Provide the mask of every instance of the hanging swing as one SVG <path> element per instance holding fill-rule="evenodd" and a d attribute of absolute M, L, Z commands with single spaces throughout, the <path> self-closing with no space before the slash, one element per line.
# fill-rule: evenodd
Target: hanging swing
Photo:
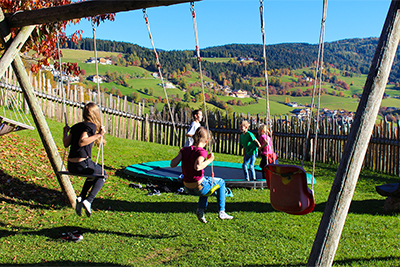
<path fill-rule="evenodd" d="M 3 114 L 0 114 L 0 136 L 13 132 L 27 129 L 28 130 L 34 130 L 34 127 L 31 125 L 29 120 L 23 111 L 19 107 L 23 104 L 17 100 L 11 91 L 10 93 L 11 86 L 3 83 L 0 85 L 2 89 L 0 92 L 0 103 L 3 107 Z M 11 108 L 6 108 L 7 105 Z M 8 86 L 10 89 L 7 89 Z"/>
<path fill-rule="evenodd" d="M 316 153 L 313 151 L 313 167 L 311 181 L 311 190 L 307 184 L 307 174 L 303 168 L 307 147 L 304 148 L 302 162 L 302 166 L 275 164 L 266 165 L 263 169 L 266 175 L 267 185 L 270 190 L 270 202 L 274 209 L 290 214 L 297 215 L 303 215 L 312 212 L 315 206 L 314 191 L 313 192 Z M 315 76 L 312 100 L 310 113 L 308 117 L 307 135 L 305 141 L 305 146 L 307 146 L 311 125 L 317 80 L 319 81 L 319 90 L 318 97 L 317 118 L 314 143 L 314 148 L 316 148 L 318 135 L 320 103 L 321 87 L 323 59 L 324 38 L 327 0 L 323 0 L 323 12 L 320 35 L 318 57 L 317 65 L 315 69 Z M 264 22 L 264 13 L 263 0 L 260 0 L 260 7 L 261 27 L 263 43 L 264 70 L 265 74 L 266 90 L 267 125 L 271 131 L 272 125 L 269 108 L 269 100 L 267 68 Z"/>
<path fill-rule="evenodd" d="M 102 174 L 92 174 L 72 173 L 68 171 L 62 171 L 56 172 L 63 175 L 77 176 L 84 177 L 91 179 L 105 179 L 109 176 L 105 174 L 104 167 L 103 145 L 102 136 L 101 139 L 97 157 L 96 164 L 98 163 L 99 155 L 101 151 L 102 163 Z M 101 121 L 101 125 L 103 125 L 103 119 L 101 111 L 101 96 L 100 91 L 98 65 L 96 45 L 95 29 L 95 25 L 93 21 L 92 21 L 94 49 L 95 62 L 97 79 L 98 98 L 98 102 L 100 113 Z M 67 119 L 66 108 L 65 94 L 63 86 L 63 80 L 60 49 L 59 38 L 57 34 L 58 58 L 59 56 L 60 85 L 60 89 L 62 93 L 63 105 L 63 112 L 65 123 L 65 125 L 68 125 Z M 67 148 L 64 153 L 64 158 L 67 153 Z M 62 165 L 61 169 L 65 169 Z M 63 159 L 63 163 L 65 159 Z"/>
<path fill-rule="evenodd" d="M 199 69 L 201 84 L 203 97 L 204 113 L 205 114 L 206 128 L 209 135 L 210 133 L 208 119 L 208 115 L 206 103 L 205 98 L 204 82 L 203 80 L 202 69 L 200 53 L 199 47 L 198 34 L 197 28 L 196 15 L 194 6 L 194 2 L 191 2 L 191 10 L 193 22 L 195 36 L 196 46 L 196 54 L 199 67 Z M 213 185 L 209 192 L 204 196 L 211 196 L 214 192 L 220 188 L 219 184 L 216 183 L 214 179 L 214 166 L 212 161 L 211 164 L 211 176 L 213 181 Z M 211 155 L 212 151 L 211 138 L 208 138 L 207 144 L 209 149 L 209 152 Z"/>
<path fill-rule="evenodd" d="M 150 28 L 150 26 L 147 13 L 145 8 L 144 7 L 142 11 L 143 13 L 143 17 L 145 20 L 149 35 L 155 57 L 159 75 L 166 99 L 167 104 L 169 113 L 170 114 L 173 126 L 174 133 L 177 139 L 179 138 L 177 133 L 176 128 L 174 117 L 172 113 L 166 88 L 161 69 L 161 65 L 159 59 L 158 53 L 155 47 L 153 39 Z"/>
<path fill-rule="evenodd" d="M 175 124 L 174 119 L 169 102 L 163 77 L 161 69 L 161 65 L 160 63 L 158 54 L 154 44 L 153 38 L 151 32 L 147 13 L 145 8 L 143 10 L 143 16 L 145 20 L 153 50 L 155 57 L 158 70 L 159 74 L 162 84 L 167 102 L 168 108 L 172 121 L 175 135 L 178 137 Z M 196 49 L 197 57 L 199 64 L 201 81 L 202 87 L 202 92 L 204 96 L 204 85 L 202 76 L 201 63 L 200 54 L 198 46 L 197 28 L 195 15 L 194 4 L 195 3 L 191 2 L 191 9 L 193 20 L 195 34 L 196 40 Z M 209 196 L 213 194 L 220 186 L 213 181 L 214 185 L 211 189 L 205 196 Z M 209 132 L 208 120 L 205 101 L 203 96 L 205 111 L 205 116 L 207 131 Z M 211 175 L 214 181 L 213 165 L 211 162 Z M 211 154 L 210 139 L 208 141 L 208 145 L 210 149 Z"/>

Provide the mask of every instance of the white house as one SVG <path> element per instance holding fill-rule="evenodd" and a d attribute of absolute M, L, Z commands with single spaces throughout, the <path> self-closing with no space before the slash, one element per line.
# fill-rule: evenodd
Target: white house
<path fill-rule="evenodd" d="M 96 83 L 98 82 L 99 83 L 103 83 L 103 78 L 100 76 L 94 75 L 92 75 L 87 78 L 87 79 Z"/>

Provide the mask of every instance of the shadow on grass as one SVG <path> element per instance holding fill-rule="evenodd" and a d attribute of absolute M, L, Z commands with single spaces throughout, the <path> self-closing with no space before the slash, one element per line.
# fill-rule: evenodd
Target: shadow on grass
<path fill-rule="evenodd" d="M 365 259 L 364 258 L 352 259 L 336 261 L 333 262 L 333 266 L 338 265 L 342 266 L 343 265 L 351 265 L 359 263 L 362 267 L 362 265 L 366 265 L 370 266 L 371 262 L 376 262 L 383 263 L 387 261 L 389 262 L 395 260 L 399 260 L 400 258 L 400 257 L 393 257 L 387 256 L 389 257 L 376 257 Z M 244 265 L 242 266 L 251 267 L 259 267 L 263 266 L 268 267 L 289 266 L 289 267 L 302 266 L 306 266 L 306 262 L 300 262 L 302 263 L 298 263 L 298 264 L 294 263 L 287 265 L 277 264 L 279 265 L 266 265 L 262 264 L 258 265 Z"/>
<path fill-rule="evenodd" d="M 379 261 L 380 265 L 381 264 L 386 261 L 399 260 L 400 258 L 400 257 L 394 257 L 389 256 L 385 257 L 374 257 L 366 259 L 363 258 L 351 259 L 336 261 L 333 262 L 333 265 L 352 265 L 356 263 L 360 263 L 362 267 L 362 265 L 367 264 L 371 262 Z M 392 265 L 387 265 L 390 266 L 394 266 Z"/>
<path fill-rule="evenodd" d="M 42 186 L 37 185 L 33 183 L 22 181 L 5 173 L 0 168 L 0 194 L 5 197 L 0 198 L 0 201 L 4 201 L 8 203 L 13 204 L 23 205 L 32 208 L 50 209 L 59 208 L 68 205 L 65 198 L 61 191 L 46 188 Z M 27 202 L 34 202 L 39 204 L 25 203 Z M 16 198 L 18 201 L 12 200 Z"/>
<path fill-rule="evenodd" d="M 384 215 L 382 214 L 389 215 L 384 212 L 383 208 L 385 200 L 381 199 L 368 199 L 370 200 L 352 201 L 350 206 L 349 213 L 358 214 L 359 214 L 382 215 Z M 322 202 L 324 203 L 319 203 L 315 205 L 314 212 L 324 212 L 326 206 L 326 202 Z"/>
<path fill-rule="evenodd" d="M 144 212 L 167 213 L 173 213 L 192 212 L 196 210 L 197 206 L 197 201 L 189 202 L 131 202 L 120 200 L 96 199 L 92 207 L 95 210 L 106 210 L 118 212 Z M 228 212 L 253 212 L 260 213 L 281 212 L 275 210 L 270 203 L 260 202 L 247 202 L 230 202 L 225 205 Z M 350 207 L 349 213 L 358 214 L 364 214 L 379 215 L 381 214 L 390 215 L 383 212 L 383 208 L 384 200 L 369 199 L 371 200 L 353 201 Z M 316 204 L 314 212 L 324 212 L 326 204 L 326 202 Z M 217 202 L 210 202 L 208 208 L 209 212 L 218 212 Z M 149 196 L 149 198 L 157 198 L 157 196 Z"/>
<path fill-rule="evenodd" d="M 27 266 L 25 267 L 34 266 L 56 266 L 60 267 L 67 266 L 111 266 L 109 267 L 116 266 L 125 266 L 127 265 L 122 265 L 110 263 L 97 263 L 89 262 L 75 261 L 77 262 L 71 261 L 44 261 L 46 262 L 27 264 L 0 264 L 0 266 L 8 266 L 6 267 L 13 266 Z"/>
<path fill-rule="evenodd" d="M 305 266 L 305 263 L 301 263 L 297 264 L 290 264 L 288 265 L 284 264 L 286 265 L 281 264 L 273 265 L 267 265 L 263 264 L 255 265 L 242 265 L 240 266 L 249 267 L 281 267 L 283 266 L 292 267 Z"/>
<path fill-rule="evenodd" d="M 0 237 L 4 237 L 18 235 L 22 234 L 25 235 L 38 235 L 47 237 L 49 241 L 58 241 L 62 242 L 61 239 L 62 233 L 65 233 L 75 231 L 81 231 L 83 235 L 87 233 L 98 233 L 109 234 L 127 237 L 138 237 L 152 239 L 160 239 L 173 238 L 178 236 L 176 235 L 170 235 L 158 234 L 150 235 L 132 234 L 120 232 L 110 231 L 105 231 L 87 228 L 76 226 L 61 226 L 63 227 L 45 228 L 35 231 L 34 230 L 30 231 L 25 231 L 22 233 L 11 230 L 10 231 L 6 230 L 0 230 Z M 5 227 L 6 225 L 2 223 L 0 225 Z M 22 227 L 17 227 L 20 228 Z"/>
<path fill-rule="evenodd" d="M 177 213 L 194 212 L 197 207 L 197 198 L 192 202 L 153 202 L 149 200 L 148 202 L 130 202 L 122 200 L 94 199 L 95 200 L 92 206 L 92 210 L 105 210 L 117 212 L 143 212 L 166 213 Z M 228 212 L 234 211 L 253 212 L 261 213 L 272 212 L 276 212 L 269 203 L 257 202 L 230 202 L 225 205 Z M 208 206 L 208 211 L 213 212 L 218 211 L 218 207 L 216 202 L 211 202 Z M 157 196 L 149 196 L 149 198 L 157 198 Z"/>
<path fill-rule="evenodd" d="M 14 204 L 21 205 L 36 209 L 51 209 L 65 207 L 67 203 L 62 192 L 22 181 L 6 174 L 0 169 L 0 194 L 4 195 L 0 200 L 10 204 Z M 173 213 L 180 212 L 193 212 L 197 206 L 197 201 L 189 202 L 155 202 L 149 199 L 149 202 L 131 202 L 120 200 L 96 199 L 92 208 L 95 209 L 115 211 L 138 212 Z M 370 200 L 352 201 L 349 212 L 357 214 L 385 214 L 383 210 L 384 199 L 368 199 Z M 231 202 L 227 203 L 227 211 L 232 212 L 238 211 L 263 213 L 270 212 L 278 212 L 272 208 L 271 203 L 259 202 L 252 202 Z M 316 204 L 314 212 L 324 212 L 326 204 L 326 202 Z M 217 211 L 217 204 L 213 201 L 209 206 L 209 211 Z M 128 176 L 123 174 L 123 170 L 119 170 L 118 174 L 129 179 Z M 157 196 L 149 196 L 149 198 L 157 198 Z"/>

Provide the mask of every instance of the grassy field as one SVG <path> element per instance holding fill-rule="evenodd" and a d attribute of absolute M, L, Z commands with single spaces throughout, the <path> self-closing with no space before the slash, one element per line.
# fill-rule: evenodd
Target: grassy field
<path fill-rule="evenodd" d="M 94 57 L 94 52 L 92 51 L 83 50 L 65 49 L 61 49 L 63 55 L 61 59 L 65 62 L 83 62 L 91 57 Z M 113 55 L 117 56 L 121 53 L 113 52 L 97 51 L 97 56 L 100 57 L 107 57 Z"/>
<path fill-rule="evenodd" d="M 234 59 L 236 58 L 209 58 L 206 57 L 202 58 L 202 60 L 211 62 L 216 63 L 226 63 L 230 61 L 231 60 L 237 61 Z"/>
<path fill-rule="evenodd" d="M 208 224 L 198 223 L 195 213 L 197 197 L 171 193 L 163 193 L 159 196 L 147 196 L 147 191 L 128 187 L 131 182 L 139 183 L 123 173 L 123 169 L 130 164 L 159 160 L 171 160 L 180 148 L 150 143 L 107 137 L 108 142 L 104 151 L 104 160 L 109 177 L 93 204 L 93 213 L 91 217 L 78 217 L 66 203 L 36 131 L 23 131 L 19 133 L 0 136 L 0 196 L 2 203 L 0 207 L 0 265 L 7 266 L 302 266 L 306 264 L 338 165 L 316 164 L 315 174 L 317 182 L 314 187 L 316 202 L 315 211 L 305 216 L 295 216 L 275 211 L 269 203 L 269 189 L 250 190 L 233 188 L 234 197 L 227 199 L 227 212 L 235 217 L 230 221 L 222 221 L 217 218 L 217 207 L 215 198 L 210 198 L 210 204 L 206 216 Z M 360 176 L 335 258 L 334 266 L 400 266 L 400 246 L 398 240 L 400 233 L 398 214 L 383 214 L 384 198 L 375 193 L 375 185 L 398 182 L 398 177 L 363 170 Z M 61 242 L 61 233 L 81 229 L 84 239 L 80 243 Z M 62 124 L 48 121 L 51 131 L 62 155 L 64 150 L 61 146 Z M 243 162 L 240 156 L 216 154 L 217 161 Z M 84 180 L 77 177 L 71 177 L 72 186 L 78 193 Z M 305 169 L 311 172 L 311 164 L 306 162 Z M 281 159 L 281 163 L 300 164 L 299 162 L 289 162 Z"/>

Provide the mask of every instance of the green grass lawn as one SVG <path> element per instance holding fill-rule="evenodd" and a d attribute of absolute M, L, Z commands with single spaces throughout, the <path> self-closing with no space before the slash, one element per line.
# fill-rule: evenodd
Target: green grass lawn
<path fill-rule="evenodd" d="M 200 224 L 195 215 L 197 197 L 164 192 L 159 196 L 146 196 L 147 191 L 128 187 L 131 182 L 139 183 L 123 173 L 123 169 L 129 165 L 143 162 L 172 159 L 178 152 L 180 148 L 150 143 L 107 137 L 108 142 L 104 150 L 104 160 L 109 177 L 93 204 L 93 213 L 91 217 L 78 217 L 66 203 L 36 131 L 23 131 L 19 133 L 0 136 L 0 199 L 0 264 L 4 266 L 197 266 L 302 266 L 306 264 L 338 165 L 316 164 L 315 174 L 317 182 L 314 187 L 316 203 L 315 211 L 307 215 L 295 216 L 275 211 L 269 203 L 269 189 L 231 189 L 235 197 L 227 198 L 226 208 L 228 213 L 234 216 L 234 220 L 222 221 L 217 218 L 216 198 L 210 198 L 209 208 L 206 214 L 208 224 Z M 400 266 L 400 246 L 398 240 L 400 234 L 399 219 L 396 214 L 383 214 L 384 199 L 375 192 L 375 185 L 398 181 L 398 177 L 363 170 L 361 173 L 335 258 L 334 266 Z M 83 231 L 84 240 L 77 243 L 60 242 L 61 233 L 78 229 Z M 61 154 L 65 151 L 61 146 L 62 124 L 48 121 L 51 130 Z M 243 162 L 240 156 L 216 154 L 217 161 Z M 74 189 L 79 192 L 84 180 L 78 177 L 70 177 Z M 306 162 L 305 169 L 311 172 L 311 164 Z M 280 163 L 301 164 L 282 160 Z M 93 155 L 98 155 L 94 149 Z"/>

